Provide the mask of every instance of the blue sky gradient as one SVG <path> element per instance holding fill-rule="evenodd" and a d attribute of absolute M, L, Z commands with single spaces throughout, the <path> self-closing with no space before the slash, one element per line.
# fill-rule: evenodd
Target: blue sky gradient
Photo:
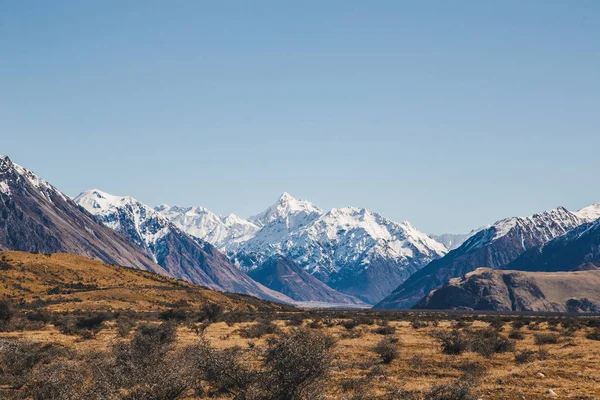
<path fill-rule="evenodd" d="M 117 195 L 131 195 L 149 204 L 202 205 L 222 214 L 233 212 L 245 217 L 260 212 L 285 191 L 325 208 L 358 205 L 377 211 L 394 220 L 409 220 L 425 232 L 463 232 L 507 216 L 524 215 L 561 205 L 573 210 L 600 200 L 598 180 L 600 169 L 600 1 L 301 1 L 222 1 L 0 1 L 0 152 L 41 175 L 70 195 L 95 187 Z"/>

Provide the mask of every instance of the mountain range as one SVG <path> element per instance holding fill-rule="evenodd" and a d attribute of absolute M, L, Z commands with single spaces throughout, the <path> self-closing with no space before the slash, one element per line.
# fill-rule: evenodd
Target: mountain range
<path fill-rule="evenodd" d="M 318 279 L 337 291 L 353 296 L 372 304 L 382 299 L 413 273 L 433 260 L 446 255 L 446 247 L 418 230 L 408 222 L 396 223 L 378 214 L 359 207 L 335 208 L 326 212 L 308 201 L 297 199 L 285 192 L 272 206 L 245 222 L 244 240 L 239 240 L 240 235 L 222 234 L 221 237 L 237 239 L 218 243 L 242 271 L 251 271 L 273 256 L 282 256 L 292 260 Z M 196 224 L 186 215 L 191 208 L 158 207 L 158 210 L 191 235 L 199 231 L 207 238 L 201 219 L 195 219 Z M 182 210 L 178 214 L 172 210 Z"/>
<path fill-rule="evenodd" d="M 118 232 L 126 237 L 166 270 L 168 275 L 217 290 L 253 295 L 265 299 L 292 303 L 291 298 L 271 290 L 256 282 L 230 263 L 229 259 L 208 242 L 196 240 L 182 231 L 159 212 L 131 197 L 122 197 L 110 195 L 99 190 L 95 189 L 81 193 L 74 201 L 102 221 L 106 226 Z"/>
<path fill-rule="evenodd" d="M 450 252 L 444 257 L 431 263 L 413 275 L 396 289 L 386 298 L 374 307 L 380 308 L 411 308 L 431 291 L 446 283 L 451 279 L 459 277 L 480 267 L 500 268 L 510 263 L 527 250 L 541 245 L 585 223 L 584 219 L 562 207 L 535 214 L 529 217 L 516 217 L 504 219 L 481 231 L 470 238 L 458 248 Z"/>
<path fill-rule="evenodd" d="M 375 212 L 359 207 L 346 207 L 324 210 L 309 201 L 297 199 L 286 192 L 261 213 L 247 219 L 234 215 L 220 216 L 203 207 L 184 207 L 163 205 L 153 208 L 131 197 L 110 195 L 97 189 L 87 191 L 72 199 L 30 171 L 12 162 L 8 157 L 0 156 L 0 250 L 16 250 L 34 253 L 70 253 L 128 267 L 154 272 L 225 292 L 240 293 L 278 302 L 311 306 L 363 307 L 374 304 L 378 308 L 460 308 L 510 310 L 592 310 L 597 302 L 588 285 L 581 285 L 581 291 L 574 290 L 576 281 L 587 272 L 600 267 L 600 202 L 574 212 L 561 207 L 525 217 L 510 217 L 464 234 L 426 235 L 408 222 L 394 222 Z M 567 282 L 561 287 L 556 279 Z"/>

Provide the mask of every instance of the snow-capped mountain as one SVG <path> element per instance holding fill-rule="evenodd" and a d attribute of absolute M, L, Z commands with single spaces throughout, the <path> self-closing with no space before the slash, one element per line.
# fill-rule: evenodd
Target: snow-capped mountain
<path fill-rule="evenodd" d="M 480 267 L 500 268 L 514 260 L 527 250 L 541 245 L 586 222 L 575 214 L 560 206 L 559 208 L 539 213 L 529 217 L 520 217 L 508 218 L 497 222 L 489 228 L 481 231 L 466 241 L 462 246 L 450 252 L 444 257 L 431 263 L 413 275 L 402 284 L 389 296 L 375 306 L 381 308 L 408 308 L 414 305 L 432 290 L 446 283 L 449 279 L 459 277 Z"/>
<path fill-rule="evenodd" d="M 600 219 L 595 219 L 594 221 L 585 223 L 554 239 L 540 246 L 531 249 L 525 252 L 512 262 L 504 267 L 504 269 L 513 269 L 527 271 L 556 272 L 557 271 L 570 271 L 579 269 L 600 268 Z"/>
<path fill-rule="evenodd" d="M 444 255 L 448 251 L 445 247 L 417 229 L 408 222 L 396 223 L 364 208 L 353 207 L 337 208 L 325 212 L 308 201 L 295 199 L 287 193 L 280 197 L 275 205 L 250 220 L 261 224 L 262 228 L 251 238 L 232 251 L 236 263 L 247 270 L 261 264 L 268 257 L 279 254 L 286 256 L 335 289 L 358 297 L 364 301 L 372 303 L 381 299 L 411 274 L 431 261 Z"/>
<path fill-rule="evenodd" d="M 291 298 L 271 290 L 254 281 L 230 263 L 226 256 L 221 253 L 210 244 L 193 238 L 178 228 L 162 214 L 148 206 L 130 197 L 113 196 L 96 189 L 84 192 L 75 198 L 75 202 L 96 216 L 107 226 L 124 235 L 143 250 L 173 276 L 182 279 L 214 289 L 257 296 L 266 299 L 292 303 Z"/>
<path fill-rule="evenodd" d="M 251 238 L 260 228 L 252 222 L 243 219 L 233 214 L 223 217 L 218 215 L 203 207 L 179 207 L 175 206 L 161 205 L 154 209 L 166 217 L 179 228 L 190 235 L 208 242 L 215 246 L 221 251 L 226 251 Z"/>
<path fill-rule="evenodd" d="M 364 208 L 348 207 L 324 211 L 309 201 L 297 199 L 287 193 L 283 193 L 274 204 L 263 212 L 246 220 L 236 218 L 234 225 L 205 209 L 161 206 L 156 208 L 183 230 L 196 237 L 204 238 L 225 251 L 241 270 L 250 271 L 262 264 L 272 256 L 283 256 L 289 258 L 322 281 L 339 291 L 355 296 L 364 301 L 372 303 L 380 300 L 411 274 L 431 261 L 446 254 L 447 250 L 444 246 L 418 230 L 408 222 L 396 223 Z"/>
<path fill-rule="evenodd" d="M 589 206 L 583 208 L 576 212 L 575 213 L 578 217 L 587 222 L 592 222 L 600 218 L 600 203 L 596 203 Z"/>
<path fill-rule="evenodd" d="M 163 274 L 167 274 L 165 270 L 155 263 L 123 236 L 106 227 L 53 186 L 30 171 L 14 163 L 7 156 L 0 156 L 0 250 L 14 250 L 44 253 L 66 252 L 96 259 L 109 263 L 141 269 Z"/>

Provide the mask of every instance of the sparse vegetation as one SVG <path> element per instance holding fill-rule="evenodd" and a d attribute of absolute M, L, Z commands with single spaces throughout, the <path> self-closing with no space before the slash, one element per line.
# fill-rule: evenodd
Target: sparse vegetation
<path fill-rule="evenodd" d="M 495 315 L 444 312 L 355 310 L 301 310 L 264 302 L 244 296 L 196 291 L 183 282 L 174 282 L 142 272 L 112 267 L 106 275 L 95 263 L 85 264 L 90 276 L 74 268 L 65 282 L 54 265 L 67 258 L 55 255 L 42 258 L 49 267 L 51 284 L 41 285 L 27 267 L 9 259 L 10 269 L 3 271 L 3 282 L 11 288 L 4 298 L 9 304 L 10 317 L 3 322 L 0 337 L 0 398 L 13 399 L 197 399 L 214 398 L 224 400 L 351 399 L 355 400 L 402 399 L 545 398 L 550 385 L 564 398 L 586 398 L 600 379 L 600 359 L 590 356 L 600 351 L 600 318 L 591 316 Z M 121 292 L 105 288 L 111 278 L 123 288 Z M 133 289 L 137 279 L 147 288 L 138 293 Z M 31 271 L 44 275 L 44 268 L 31 266 Z M 59 287 L 57 294 L 47 294 L 48 289 Z"/>
<path fill-rule="evenodd" d="M 389 364 L 399 356 L 399 340 L 396 338 L 384 338 L 372 349 L 381 359 L 384 364 Z"/>

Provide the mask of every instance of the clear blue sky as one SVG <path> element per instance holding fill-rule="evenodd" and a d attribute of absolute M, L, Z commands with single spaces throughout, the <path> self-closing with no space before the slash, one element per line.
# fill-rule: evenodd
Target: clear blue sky
<path fill-rule="evenodd" d="M 425 232 L 462 232 L 507 216 L 527 214 L 561 205 L 574 209 L 600 200 L 600 2 L 596 1 L 290 1 L 0 1 L 0 153 L 33 170 L 70 195 L 95 187 L 117 195 L 131 195 L 149 204 L 203 205 L 222 214 L 234 212 L 246 218 L 271 204 L 284 190 L 326 208 L 353 205 L 368 207 L 394 220 L 409 220 Z"/>

